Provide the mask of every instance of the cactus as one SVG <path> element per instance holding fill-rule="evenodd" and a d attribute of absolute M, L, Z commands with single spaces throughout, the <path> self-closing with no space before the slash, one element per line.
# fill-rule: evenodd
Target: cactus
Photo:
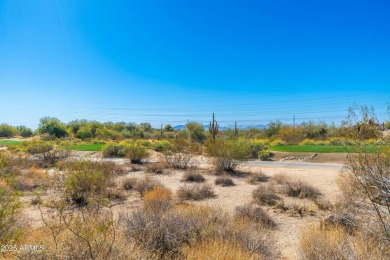
<path fill-rule="evenodd" d="M 237 122 L 235 120 L 235 124 L 233 132 L 233 133 L 236 137 L 238 134 Z"/>
<path fill-rule="evenodd" d="M 209 129 L 209 131 L 213 138 L 213 140 L 215 140 L 217 133 L 218 135 L 219 129 L 218 131 L 219 127 L 219 126 L 216 120 L 215 119 L 214 114 L 213 112 L 212 122 L 210 122 Z"/>

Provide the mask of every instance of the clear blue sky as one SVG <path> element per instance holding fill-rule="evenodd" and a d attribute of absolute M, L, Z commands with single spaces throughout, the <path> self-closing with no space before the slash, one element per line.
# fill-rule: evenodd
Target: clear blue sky
<path fill-rule="evenodd" d="M 231 124 L 236 120 L 241 124 L 263 124 L 278 119 L 290 124 L 295 113 L 298 122 L 310 120 L 322 120 L 338 122 L 346 116 L 348 107 L 355 103 L 374 106 L 380 119 L 388 119 L 386 109 L 390 99 L 390 2 L 386 0 L 379 1 L 341 0 L 222 1 L 138 0 L 109 1 L 87 0 L 0 0 L 0 123 L 22 124 L 35 128 L 42 116 L 55 116 L 66 122 L 78 118 L 94 119 L 104 121 L 150 122 L 155 125 L 169 123 L 176 125 L 190 120 L 208 122 L 213 111 L 222 124 Z"/>

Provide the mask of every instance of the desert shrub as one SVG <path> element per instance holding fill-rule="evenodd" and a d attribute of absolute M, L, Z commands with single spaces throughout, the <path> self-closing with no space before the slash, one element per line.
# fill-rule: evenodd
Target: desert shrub
<path fill-rule="evenodd" d="M 82 170 L 86 168 L 86 167 L 92 170 L 101 172 L 105 175 L 116 174 L 121 174 L 125 173 L 125 171 L 123 167 L 114 162 L 108 161 L 102 161 L 80 160 L 75 160 L 73 161 L 62 161 L 57 163 L 56 166 L 61 170 L 66 171 L 68 170 L 73 171 Z"/>
<path fill-rule="evenodd" d="M 219 185 L 223 187 L 233 186 L 235 185 L 232 179 L 227 177 L 218 177 L 215 181 L 215 185 Z"/>
<path fill-rule="evenodd" d="M 15 223 L 17 219 L 17 214 L 19 209 L 21 205 L 20 206 L 19 198 L 16 192 L 8 188 L 0 188 L 0 244 L 4 245 L 12 243 L 17 237 L 19 232 L 16 227 Z"/>
<path fill-rule="evenodd" d="M 315 145 L 317 144 L 315 140 L 306 138 L 307 139 L 305 139 L 298 144 L 300 145 Z"/>
<path fill-rule="evenodd" d="M 246 140 L 241 139 L 237 140 L 230 140 L 226 141 L 218 140 L 208 140 L 206 143 L 206 150 L 208 154 L 212 158 L 211 161 L 214 166 L 216 174 L 220 174 L 226 172 L 234 173 L 237 166 L 250 158 L 251 152 L 250 143 Z"/>
<path fill-rule="evenodd" d="M 209 198 L 215 197 L 214 191 L 213 190 L 211 186 L 206 184 L 195 184 L 193 185 L 185 185 L 181 187 L 180 188 L 177 192 L 177 195 L 180 199 L 185 200 L 201 200 Z"/>
<path fill-rule="evenodd" d="M 269 177 L 262 172 L 258 172 L 260 173 L 256 173 L 250 174 L 249 178 L 247 180 L 248 183 L 252 184 L 256 184 L 266 182 L 269 180 Z"/>
<path fill-rule="evenodd" d="M 189 167 L 191 160 L 193 157 L 193 155 L 188 153 L 183 153 L 165 152 L 163 156 L 165 162 L 171 167 L 175 169 L 186 169 Z"/>
<path fill-rule="evenodd" d="M 149 191 L 156 187 L 157 186 L 162 186 L 162 184 L 155 180 L 145 177 L 146 178 L 138 179 L 137 180 L 135 184 L 134 189 L 135 190 L 141 194 L 141 196 L 144 196 L 145 192 Z"/>
<path fill-rule="evenodd" d="M 259 153 L 264 151 L 268 148 L 263 142 L 255 140 L 250 140 L 249 143 L 250 148 L 251 152 L 251 158 L 255 158 L 253 159 L 259 158 Z"/>
<path fill-rule="evenodd" d="M 128 146 L 127 156 L 130 160 L 132 163 L 139 164 L 143 162 L 141 161 L 147 158 L 149 154 L 147 150 L 143 147 L 138 145 L 130 145 L 132 146 Z"/>
<path fill-rule="evenodd" d="M 264 210 L 259 207 L 252 204 L 247 204 L 243 206 L 236 207 L 235 212 L 235 216 L 239 218 L 245 218 L 256 223 L 260 223 L 267 227 L 272 228 L 276 227 L 276 223 L 273 220 Z"/>
<path fill-rule="evenodd" d="M 276 139 L 274 140 L 270 143 L 270 146 L 279 146 L 284 145 L 287 143 L 280 139 Z"/>
<path fill-rule="evenodd" d="M 308 198 L 314 200 L 318 198 L 321 194 L 317 189 L 306 183 L 302 181 L 289 181 L 291 182 L 286 182 L 281 189 L 283 193 L 290 197 Z"/>
<path fill-rule="evenodd" d="M 184 245 L 191 244 L 192 241 L 200 240 L 203 235 L 212 222 L 210 220 L 206 214 L 195 214 L 192 212 L 188 214 L 183 214 L 176 211 L 169 211 L 164 214 L 149 214 L 143 210 L 138 210 L 129 215 L 125 216 L 122 221 L 124 222 L 126 230 L 126 236 L 133 241 L 144 250 L 148 252 L 153 252 L 154 257 L 157 259 L 178 259 L 180 255 L 180 248 Z"/>
<path fill-rule="evenodd" d="M 156 186 L 152 188 L 152 189 L 145 192 L 143 198 L 143 207 L 145 211 L 154 214 L 162 213 L 167 211 L 168 210 L 172 207 L 172 192 L 168 189 L 164 187 L 160 186 Z"/>
<path fill-rule="evenodd" d="M 195 172 L 197 171 L 191 170 L 190 171 L 186 171 L 183 176 L 182 181 L 189 182 L 204 182 L 206 180 L 202 174 Z"/>
<path fill-rule="evenodd" d="M 13 182 L 13 187 L 17 188 L 16 189 L 21 191 L 26 190 L 32 190 L 36 188 L 41 187 L 48 185 L 48 177 L 49 177 L 47 172 L 35 167 L 32 167 L 27 170 L 24 170 L 20 171 Z"/>
<path fill-rule="evenodd" d="M 146 170 L 151 173 L 161 174 L 165 172 L 164 171 L 168 166 L 166 163 L 162 162 L 152 162 L 154 163 L 150 163 L 146 164 Z"/>
<path fill-rule="evenodd" d="M 138 179 L 133 177 L 129 177 L 131 178 L 125 178 L 127 179 L 123 180 L 122 184 L 122 188 L 125 190 L 132 190 L 136 188 L 137 182 Z"/>
<path fill-rule="evenodd" d="M 333 206 L 329 201 L 322 199 L 316 198 L 318 199 L 314 199 L 314 202 L 320 210 L 325 210 L 323 211 L 330 210 L 334 207 Z"/>
<path fill-rule="evenodd" d="M 336 227 L 325 230 L 312 225 L 302 229 L 300 238 L 301 256 L 304 259 L 381 259 L 388 259 L 390 256 L 390 251 L 388 245 L 379 242 L 368 236 L 362 235 L 354 236 L 350 236 L 344 229 Z"/>
<path fill-rule="evenodd" d="M 341 172 L 337 181 L 339 187 L 342 192 L 343 196 L 341 201 L 342 211 L 352 215 L 356 221 L 373 235 L 382 240 L 390 241 L 390 194 L 389 190 L 390 184 L 390 160 L 390 147 L 388 143 L 381 147 L 376 154 L 368 154 L 365 150 L 365 146 L 361 147 L 358 153 L 348 155 L 347 164 L 348 168 Z"/>
<path fill-rule="evenodd" d="M 81 161 L 74 164 L 74 166 L 69 168 L 64 175 L 64 190 L 66 199 L 71 202 L 77 205 L 82 206 L 87 205 L 90 201 L 96 197 L 106 196 L 106 189 L 109 183 L 109 178 L 107 174 L 103 171 L 98 168 L 91 167 L 95 164 L 90 161 Z"/>
<path fill-rule="evenodd" d="M 258 154 L 258 158 L 263 161 L 269 160 L 270 159 L 272 154 L 271 153 L 269 150 L 261 150 L 263 151 L 259 151 Z"/>
<path fill-rule="evenodd" d="M 276 195 L 276 192 L 272 185 L 261 184 L 263 185 L 259 185 L 259 187 L 253 191 L 252 196 L 254 200 L 254 202 L 261 205 L 265 205 L 274 206 L 281 199 L 280 197 Z"/>
<path fill-rule="evenodd" d="M 247 259 L 259 259 L 259 256 L 252 252 L 249 252 L 246 248 L 235 241 L 227 241 L 223 239 L 219 238 L 217 239 L 212 239 L 201 241 L 190 246 L 185 247 L 183 251 L 184 258 L 188 260 L 209 259 L 240 260 Z"/>
<path fill-rule="evenodd" d="M 120 144 L 110 143 L 109 143 L 104 146 L 102 151 L 103 157 L 107 158 L 111 158 L 116 157 L 122 158 L 126 156 L 128 154 L 129 150 L 128 146 Z"/>
<path fill-rule="evenodd" d="M 279 173 L 275 174 L 272 178 L 272 183 L 282 185 L 286 183 L 291 181 L 291 178 L 285 174 L 281 173 Z"/>
<path fill-rule="evenodd" d="M 151 149 L 158 152 L 164 152 L 170 150 L 172 146 L 170 142 L 166 140 L 161 140 L 163 141 L 154 141 L 151 145 Z"/>
<path fill-rule="evenodd" d="M 34 141 L 25 142 L 23 143 L 24 147 L 25 150 L 29 153 L 44 166 L 52 166 L 59 161 L 66 159 L 70 156 L 70 150 L 68 149 L 57 149 L 51 142 L 45 141 L 34 140 Z"/>

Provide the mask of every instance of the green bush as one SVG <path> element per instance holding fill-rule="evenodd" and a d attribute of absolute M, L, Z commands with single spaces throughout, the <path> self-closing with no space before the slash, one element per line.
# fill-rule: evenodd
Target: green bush
<path fill-rule="evenodd" d="M 40 122 L 38 128 L 38 133 L 43 134 L 47 134 L 56 138 L 60 138 L 64 137 L 68 134 L 67 131 L 65 124 L 62 123 L 59 119 L 50 117 L 45 117 L 40 119 Z"/>
<path fill-rule="evenodd" d="M 0 127 L 0 137 L 11 137 L 15 135 L 16 133 L 16 129 L 13 127 L 9 125 L 5 124 L 1 124 Z"/>
<path fill-rule="evenodd" d="M 107 188 L 109 179 L 108 174 L 104 169 L 99 169 L 99 167 L 95 167 L 94 162 L 86 161 L 80 161 L 76 162 L 69 166 L 64 176 L 65 194 L 66 198 L 73 203 L 80 206 L 84 206 L 88 204 L 93 197 L 98 197 L 105 193 Z"/>
<path fill-rule="evenodd" d="M 263 161 L 265 161 L 271 158 L 271 154 L 269 150 L 262 150 L 258 152 L 258 158 Z"/>
<path fill-rule="evenodd" d="M 19 198 L 15 192 L 7 188 L 0 188 L 0 244 L 3 245 L 11 242 L 18 237 L 18 231 L 15 227 L 16 217 L 17 212 L 20 207 Z"/>
<path fill-rule="evenodd" d="M 52 142 L 46 141 L 35 140 L 31 141 L 25 142 L 23 144 L 25 150 L 32 155 L 39 161 L 41 162 L 43 166 L 52 166 L 59 161 L 63 160 L 69 157 L 70 155 L 70 150 L 68 149 L 57 149 Z"/>
<path fill-rule="evenodd" d="M 255 159 L 260 157 L 258 157 L 258 156 L 260 152 L 266 150 L 268 148 L 263 142 L 255 140 L 250 140 L 250 141 L 251 157 Z"/>
<path fill-rule="evenodd" d="M 151 146 L 151 148 L 155 151 L 159 152 L 163 152 L 168 150 L 171 149 L 172 145 L 169 141 L 165 140 L 161 140 L 163 141 L 154 141 Z"/>
<path fill-rule="evenodd" d="M 111 143 L 109 143 L 104 146 L 102 151 L 103 155 L 103 157 L 108 158 L 118 157 L 121 158 L 125 157 L 128 154 L 129 150 L 129 146 L 127 145 Z"/>
<path fill-rule="evenodd" d="M 251 156 L 252 152 L 250 142 L 244 139 L 223 141 L 221 140 L 213 140 L 209 139 L 205 144 L 207 154 L 212 157 L 212 162 L 214 165 L 216 173 L 223 173 L 224 171 L 233 173 L 238 165 L 252 157 Z"/>
<path fill-rule="evenodd" d="M 130 160 L 133 163 L 137 164 L 142 163 L 142 160 L 147 158 L 149 154 L 147 150 L 143 147 L 138 145 L 131 145 L 127 147 L 126 148 L 127 152 L 127 156 Z"/>

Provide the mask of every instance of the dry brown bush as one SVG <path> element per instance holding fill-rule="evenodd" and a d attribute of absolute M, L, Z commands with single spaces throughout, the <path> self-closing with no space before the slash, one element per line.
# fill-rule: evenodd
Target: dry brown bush
<path fill-rule="evenodd" d="M 145 165 L 147 172 L 158 174 L 163 174 L 165 169 L 167 169 L 169 167 L 166 163 L 162 162 L 152 162 L 154 163 L 149 163 Z"/>
<path fill-rule="evenodd" d="M 215 197 L 215 194 L 211 186 L 207 184 L 195 184 L 193 185 L 185 185 L 181 186 L 177 193 L 178 198 L 182 199 L 183 200 L 201 200 L 209 198 Z"/>
<path fill-rule="evenodd" d="M 219 185 L 223 187 L 235 186 L 235 184 L 231 178 L 225 177 L 218 177 L 215 181 L 215 185 Z"/>
<path fill-rule="evenodd" d="M 146 213 L 147 212 L 153 214 L 157 214 L 166 212 L 168 210 L 172 207 L 173 203 L 172 192 L 167 188 L 160 186 L 156 186 L 150 190 L 145 192 L 143 198 L 143 207 Z"/>
<path fill-rule="evenodd" d="M 256 184 L 266 182 L 268 181 L 270 177 L 266 175 L 262 172 L 257 173 L 251 174 L 250 174 L 248 179 L 247 180 L 248 183 L 252 184 Z"/>
<path fill-rule="evenodd" d="M 187 171 L 184 173 L 182 181 L 187 182 L 196 182 L 200 183 L 201 182 L 205 182 L 206 180 L 203 175 L 199 173 L 194 170 L 190 169 L 191 170 Z"/>
<path fill-rule="evenodd" d="M 176 169 L 186 169 L 190 167 L 190 162 L 193 157 L 193 155 L 189 153 L 173 152 L 168 152 L 163 155 L 163 158 L 166 164 L 168 164 L 171 168 Z"/>
<path fill-rule="evenodd" d="M 263 224 L 265 227 L 272 228 L 276 227 L 276 224 L 272 218 L 261 208 L 252 204 L 247 204 L 243 206 L 236 207 L 235 212 L 235 216 L 239 218 L 244 218 L 254 222 L 257 223 Z"/>
<path fill-rule="evenodd" d="M 356 236 L 351 236 L 342 228 L 338 228 L 337 226 L 325 230 L 313 225 L 311 225 L 303 229 L 302 229 L 300 238 L 301 256 L 304 259 L 316 260 L 317 259 L 390 259 L 390 247 L 387 245 L 373 239 L 372 237 L 361 234 Z"/>
<path fill-rule="evenodd" d="M 276 195 L 276 192 L 273 186 L 268 184 L 261 184 L 257 189 L 253 191 L 252 196 L 254 200 L 255 203 L 262 205 L 267 205 L 272 206 L 276 205 L 277 202 L 281 200 L 281 198 L 280 197 Z"/>
<path fill-rule="evenodd" d="M 313 199 L 313 200 L 318 199 L 321 194 L 318 190 L 305 182 L 301 181 L 289 181 L 283 184 L 282 183 L 281 192 L 290 197 L 306 198 Z"/>

